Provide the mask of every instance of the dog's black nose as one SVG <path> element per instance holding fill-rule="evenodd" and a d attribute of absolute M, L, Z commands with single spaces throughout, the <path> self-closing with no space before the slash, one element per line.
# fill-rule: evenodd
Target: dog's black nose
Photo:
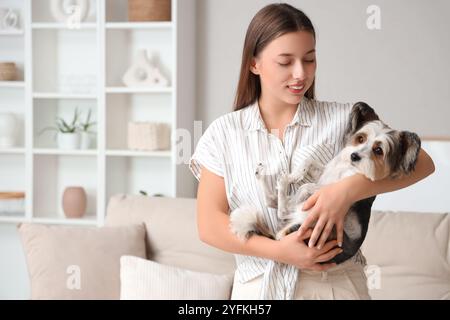
<path fill-rule="evenodd" d="M 361 160 L 361 158 L 358 154 L 354 152 L 354 153 L 351 154 L 351 159 L 353 162 L 357 162 L 357 161 Z"/>

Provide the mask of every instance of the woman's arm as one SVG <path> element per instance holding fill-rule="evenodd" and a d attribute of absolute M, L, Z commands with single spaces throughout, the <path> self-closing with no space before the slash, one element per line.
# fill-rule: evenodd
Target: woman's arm
<path fill-rule="evenodd" d="M 255 235 L 251 236 L 246 242 L 242 242 L 231 231 L 229 227 L 230 222 L 228 213 L 229 208 L 225 190 L 224 179 L 217 175 L 202 167 L 200 183 L 199 184 L 197 198 L 197 223 L 200 240 L 212 246 L 228 252 L 260 257 L 294 265 L 298 268 L 320 271 L 324 271 L 333 266 L 333 264 L 320 264 L 328 261 L 341 252 L 341 248 L 335 248 L 338 242 L 334 241 L 329 241 L 323 246 L 322 250 L 310 249 L 304 244 L 304 240 L 311 236 L 311 232 L 305 233 L 304 237 L 300 239 L 293 233 L 279 241 L 276 241 L 263 236 Z"/>
<path fill-rule="evenodd" d="M 302 209 L 305 211 L 311 209 L 307 218 L 299 230 L 298 235 L 301 236 L 317 221 L 308 245 L 313 248 L 317 241 L 317 247 L 321 248 L 328 237 L 334 226 L 336 226 L 338 243 L 341 245 L 343 240 L 343 221 L 351 205 L 355 202 L 379 194 L 393 191 L 407 187 L 423 179 L 434 172 L 435 169 L 433 161 L 422 148 L 419 153 L 415 169 L 409 176 L 394 179 L 388 178 L 376 181 L 371 181 L 364 176 L 359 174 L 343 179 L 337 183 L 331 184 L 322 188 L 310 197 L 305 203 Z"/>
<path fill-rule="evenodd" d="M 217 175 L 202 167 L 200 180 L 197 197 L 197 223 L 200 240 L 212 246 L 228 252 L 262 257 L 270 259 L 274 259 L 276 251 L 274 240 L 260 236 L 252 236 L 245 244 L 241 241 L 230 231 L 229 224 L 230 220 L 228 214 L 229 208 L 225 190 L 224 179 Z"/>

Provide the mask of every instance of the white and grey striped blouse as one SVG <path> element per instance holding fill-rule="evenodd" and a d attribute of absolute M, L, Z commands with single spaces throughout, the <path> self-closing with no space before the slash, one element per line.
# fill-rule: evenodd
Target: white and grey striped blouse
<path fill-rule="evenodd" d="M 242 206 L 253 206 L 262 212 L 270 228 L 277 230 L 277 209 L 268 208 L 265 202 L 264 194 L 255 177 L 255 167 L 262 162 L 270 175 L 292 171 L 305 159 L 311 157 L 325 165 L 342 149 L 341 143 L 352 105 L 333 102 L 322 102 L 304 97 L 298 107 L 294 117 L 285 130 L 283 143 L 275 134 L 268 132 L 261 116 L 258 103 L 220 117 L 211 124 L 200 139 L 188 166 L 199 181 L 202 166 L 224 178 L 226 193 L 230 211 Z M 295 286 L 299 270 L 292 266 L 257 257 L 236 254 L 237 269 L 235 275 L 242 284 L 264 273 L 261 299 L 292 299 L 295 292 Z M 276 182 L 274 178 L 271 185 L 274 191 Z"/>

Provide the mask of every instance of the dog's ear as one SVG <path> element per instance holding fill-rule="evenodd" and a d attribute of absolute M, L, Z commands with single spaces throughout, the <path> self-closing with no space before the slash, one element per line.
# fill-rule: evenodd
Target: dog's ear
<path fill-rule="evenodd" d="M 398 166 L 399 171 L 406 175 L 412 172 L 415 168 L 421 147 L 421 141 L 418 135 L 415 133 L 407 131 L 400 131 L 400 150 L 401 154 L 400 157 L 399 168 Z"/>
<path fill-rule="evenodd" d="M 380 120 L 378 116 L 372 108 L 367 104 L 363 102 L 358 102 L 353 105 L 348 121 L 346 129 L 344 135 L 344 145 L 347 143 L 351 136 L 359 130 L 365 123 L 376 120 Z"/>

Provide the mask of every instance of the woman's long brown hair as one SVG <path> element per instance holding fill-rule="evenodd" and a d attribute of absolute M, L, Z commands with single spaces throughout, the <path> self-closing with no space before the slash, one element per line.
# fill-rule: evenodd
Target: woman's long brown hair
<path fill-rule="evenodd" d="M 260 97 L 261 91 L 261 86 L 259 77 L 251 72 L 250 69 L 253 58 L 257 56 L 271 41 L 286 33 L 298 31 L 306 31 L 311 33 L 315 37 L 315 31 L 311 21 L 303 12 L 287 4 L 282 3 L 280 4 L 271 4 L 261 9 L 253 18 L 247 30 L 244 44 L 239 81 L 234 106 L 234 111 L 241 109 L 254 103 Z M 305 96 L 311 99 L 315 99 L 315 80 L 306 92 Z"/>

